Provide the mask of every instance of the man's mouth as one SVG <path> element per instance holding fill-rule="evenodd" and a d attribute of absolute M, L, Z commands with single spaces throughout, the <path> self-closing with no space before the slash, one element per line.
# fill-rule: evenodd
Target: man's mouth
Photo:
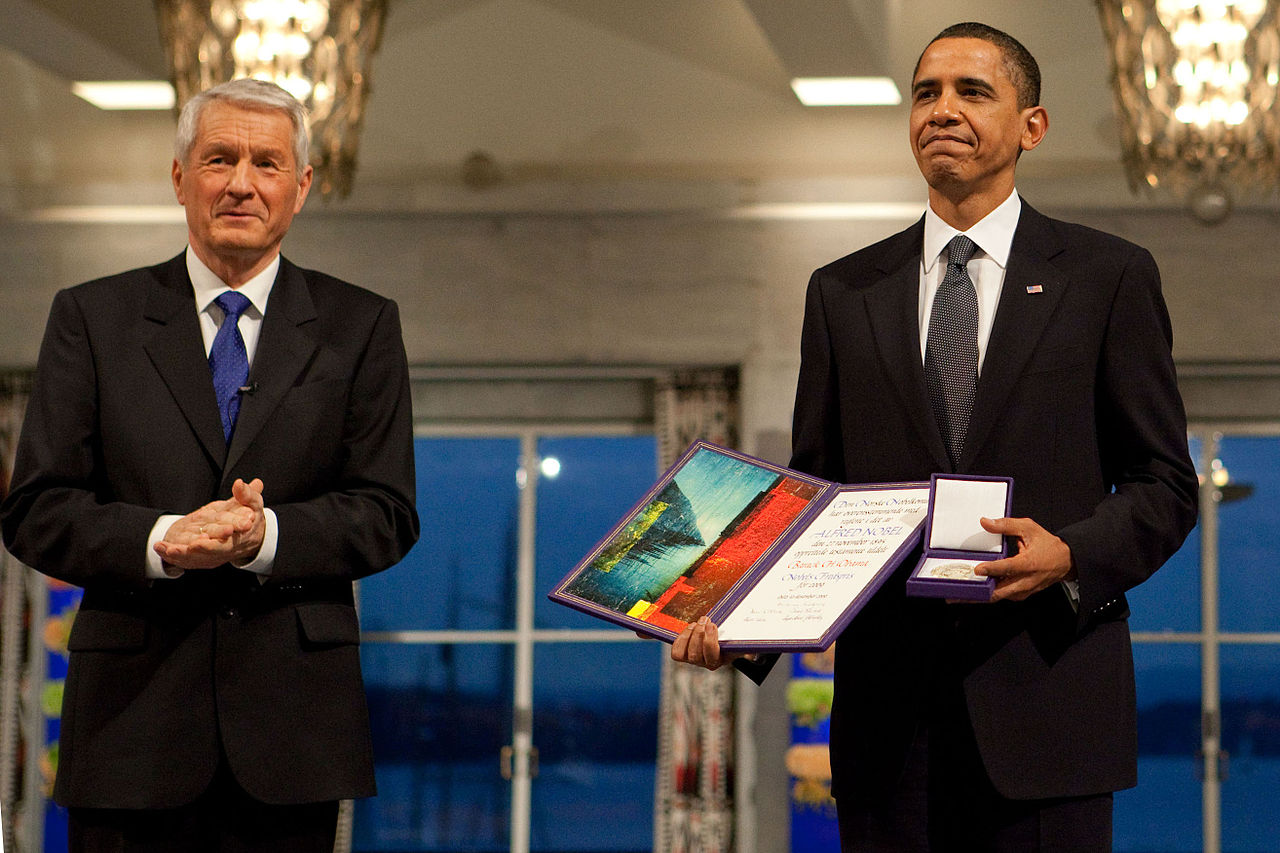
<path fill-rule="evenodd" d="M 953 143 L 959 145 L 970 145 L 971 143 L 966 139 L 947 134 L 938 134 L 925 140 L 921 147 L 926 148 L 936 143 Z"/>

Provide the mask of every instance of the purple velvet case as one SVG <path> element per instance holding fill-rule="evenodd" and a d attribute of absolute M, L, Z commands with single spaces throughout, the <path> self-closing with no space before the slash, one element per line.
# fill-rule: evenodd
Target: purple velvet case
<path fill-rule="evenodd" d="M 953 528 L 958 518 L 967 527 L 969 520 L 967 514 L 972 510 L 972 524 L 975 534 L 983 534 L 978 519 L 982 517 L 1006 517 L 1011 513 L 1013 478 L 955 474 L 933 474 L 930 480 L 929 507 L 925 522 L 922 556 L 906 583 L 907 596 L 977 601 L 989 601 L 995 586 L 995 580 L 989 577 L 975 580 L 922 575 L 926 562 L 932 559 L 950 559 L 958 561 L 985 561 L 1003 558 L 1008 554 L 1008 544 L 1001 536 L 998 549 L 969 550 L 961 548 L 935 546 L 935 521 L 939 527 L 949 523 Z M 959 484 L 955 490 L 949 489 L 949 485 L 965 483 L 1004 484 L 1003 501 L 986 496 L 980 505 L 969 507 L 959 502 L 964 497 L 953 492 L 966 488 Z"/>

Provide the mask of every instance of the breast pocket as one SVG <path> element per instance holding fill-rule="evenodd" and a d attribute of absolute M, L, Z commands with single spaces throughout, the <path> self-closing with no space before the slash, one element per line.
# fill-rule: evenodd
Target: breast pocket
<path fill-rule="evenodd" d="M 343 400 L 348 382 L 344 376 L 306 382 L 290 388 L 282 398 L 281 405 L 289 407 L 299 406 L 304 407 L 318 405 L 324 407 Z"/>
<path fill-rule="evenodd" d="M 1024 375 L 1070 370 L 1077 371 L 1089 364 L 1091 356 L 1090 350 L 1082 345 L 1072 345 L 1047 348 L 1042 351 L 1038 351 L 1033 354 L 1024 371 Z"/>
<path fill-rule="evenodd" d="M 342 440 L 348 404 L 348 383 L 343 377 L 308 382 L 292 388 L 284 395 L 255 439 L 249 453 L 242 459 L 245 474 L 257 477 L 257 471 L 270 470 L 271 479 L 265 477 L 268 500 L 288 500 L 295 496 L 314 493 L 319 484 L 325 483 L 342 464 Z"/>

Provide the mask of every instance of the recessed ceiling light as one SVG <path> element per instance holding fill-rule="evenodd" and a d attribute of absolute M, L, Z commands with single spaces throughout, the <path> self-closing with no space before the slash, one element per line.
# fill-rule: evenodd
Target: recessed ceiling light
<path fill-rule="evenodd" d="M 185 223 L 185 209 L 177 204 L 161 205 L 107 205 L 57 206 L 34 209 L 24 217 L 27 221 L 46 223 L 95 224 L 105 223 L 110 224 L 152 224 Z"/>
<path fill-rule="evenodd" d="M 860 106 L 895 106 L 901 103 L 901 96 L 893 80 L 887 77 L 812 77 L 792 79 L 791 85 L 798 99 L 806 106 L 835 106 L 839 105 Z"/>
<path fill-rule="evenodd" d="M 172 86 L 167 81 L 94 81 L 90 82 L 74 82 L 71 87 L 74 94 L 104 110 L 157 110 L 170 109 L 174 106 L 175 98 Z"/>

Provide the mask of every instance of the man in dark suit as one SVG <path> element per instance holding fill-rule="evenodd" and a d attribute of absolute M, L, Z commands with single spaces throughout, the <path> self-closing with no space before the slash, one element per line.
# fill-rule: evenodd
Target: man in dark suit
<path fill-rule="evenodd" d="M 929 211 L 912 228 L 815 271 L 808 290 L 793 433 L 793 467 L 837 482 L 920 481 L 936 471 L 1013 476 L 1012 517 L 982 520 L 985 528 L 1012 539 L 1015 555 L 985 565 L 996 582 L 992 603 L 975 605 L 905 597 L 902 572 L 887 583 L 838 640 L 831 734 L 832 776 L 844 849 L 861 851 L 1110 850 L 1112 792 L 1136 784 L 1136 709 L 1125 591 L 1146 579 L 1177 549 L 1196 520 L 1197 490 L 1171 354 L 1172 333 L 1154 262 L 1147 251 L 1110 235 L 1044 217 L 1020 200 L 1013 187 L 1016 160 L 1043 140 L 1049 117 L 1039 102 L 1039 70 L 1027 50 L 1008 35 L 980 24 L 960 24 L 943 31 L 920 56 L 911 91 L 910 143 L 929 188 Z M 705 622 L 689 627 L 673 645 L 673 658 L 713 668 L 733 658 L 720 653 L 715 626 Z M 758 681 L 772 663 L 733 661 Z"/>
<path fill-rule="evenodd" d="M 18 558 L 42 572 L 85 588 L 72 633 L 54 798 L 70 808 L 72 850 L 175 851 L 221 850 L 332 851 L 338 800 L 374 794 L 369 726 L 358 657 L 359 632 L 351 581 L 397 563 L 417 539 L 408 374 L 395 303 L 281 258 L 279 247 L 311 184 L 305 114 L 296 100 L 274 84 L 239 79 L 192 98 L 179 119 L 172 179 L 189 226 L 189 249 L 170 261 L 63 290 L 54 301 L 2 520 L 5 543 Z"/>

